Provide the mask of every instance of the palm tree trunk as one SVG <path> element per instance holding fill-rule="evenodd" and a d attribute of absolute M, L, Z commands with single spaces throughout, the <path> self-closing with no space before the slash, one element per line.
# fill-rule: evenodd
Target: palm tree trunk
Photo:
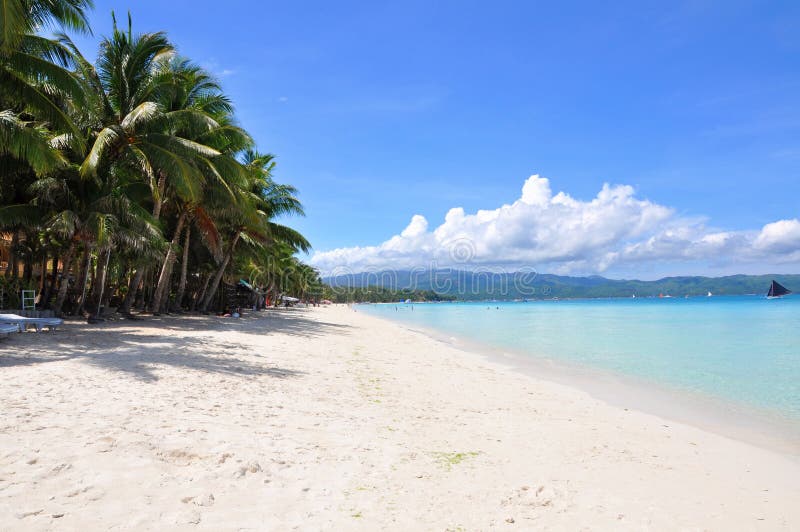
<path fill-rule="evenodd" d="M 135 271 L 129 282 L 127 292 L 119 311 L 122 315 L 130 315 L 132 307 L 135 301 L 135 298 L 145 272 L 145 266 L 140 266 Z"/>
<path fill-rule="evenodd" d="M 56 315 L 60 315 L 63 304 L 67 294 L 69 283 L 69 274 L 72 264 L 72 260 L 75 253 L 76 245 L 74 241 L 70 243 L 70 244 L 62 259 L 62 277 L 55 303 L 54 304 L 53 309 Z"/>
<path fill-rule="evenodd" d="M 125 315 L 130 315 L 132 306 L 135 302 L 138 291 L 147 269 L 146 266 L 142 265 L 136 269 L 133 279 L 129 285 L 129 289 L 125 297 L 121 306 L 120 312 Z M 158 178 L 157 189 L 153 194 L 154 203 L 152 216 L 155 220 L 159 220 L 163 203 L 162 199 L 165 191 L 166 183 L 166 178 L 163 174 Z"/>
<path fill-rule="evenodd" d="M 129 265 L 128 261 L 121 257 L 119 261 L 120 267 L 117 273 L 116 283 L 112 283 L 115 285 L 115 288 L 109 296 L 113 298 L 113 294 L 123 293 L 123 285 L 127 286 L 129 279 Z"/>
<path fill-rule="evenodd" d="M 40 305 L 41 303 L 41 299 L 46 289 L 47 281 L 47 263 L 48 259 L 47 252 L 43 250 L 43 254 L 40 265 L 40 274 L 38 290 L 39 291 Z"/>
<path fill-rule="evenodd" d="M 123 314 L 130 314 L 131 308 L 135 301 L 139 286 L 140 286 L 146 270 L 146 266 L 140 265 L 136 270 L 129 284 L 128 290 L 122 304 L 120 311 Z"/>
<path fill-rule="evenodd" d="M 180 237 L 186 217 L 186 212 L 182 212 L 179 217 L 173 238 L 169 246 L 162 266 L 152 304 L 152 308 L 155 314 L 160 312 L 164 306 L 164 302 L 168 299 L 169 289 L 169 283 L 172 271 L 172 268 L 177 256 L 175 251 L 178 245 Z"/>
<path fill-rule="evenodd" d="M 154 204 L 153 209 L 153 215 L 154 219 L 158 220 L 160 216 L 161 209 L 163 204 L 163 198 L 166 188 L 166 177 L 163 173 L 159 172 L 159 178 L 157 182 L 157 189 L 153 195 Z"/>
<path fill-rule="evenodd" d="M 237 232 L 234 238 L 231 242 L 228 251 L 214 276 L 210 287 L 207 291 L 201 305 L 201 311 L 206 312 L 218 288 L 223 275 L 232 256 L 236 245 L 241 235 L 241 232 Z"/>
<path fill-rule="evenodd" d="M 140 296 L 138 307 L 144 311 L 146 309 L 151 307 L 153 293 L 155 289 L 153 289 L 155 282 L 154 273 L 151 268 L 148 268 L 147 277 L 142 287 L 142 292 Z"/>
<path fill-rule="evenodd" d="M 12 233 L 12 238 L 11 243 L 9 249 L 9 258 L 6 269 L 5 276 L 7 278 L 11 278 L 13 271 L 13 276 L 16 277 L 17 276 L 18 268 L 16 250 L 18 246 L 19 238 L 19 234 L 17 230 Z"/>
<path fill-rule="evenodd" d="M 203 301 L 206 292 L 212 276 L 210 272 L 205 276 L 205 280 L 200 291 L 194 299 L 191 306 L 191 311 L 194 311 L 197 307 L 197 305 Z"/>
<path fill-rule="evenodd" d="M 91 268 L 91 249 L 87 243 L 85 251 L 85 260 L 83 263 L 82 269 L 79 275 L 81 281 L 79 285 L 81 288 L 81 295 L 75 310 L 74 315 L 79 316 L 83 310 L 86 298 L 86 289 Z"/>
<path fill-rule="evenodd" d="M 32 256 L 27 258 L 23 259 L 23 281 L 25 286 L 29 286 L 31 281 L 33 272 L 32 261 Z"/>
<path fill-rule="evenodd" d="M 43 304 L 43 308 L 47 308 L 52 293 L 56 286 L 57 281 L 57 277 L 59 258 L 58 254 L 54 253 L 52 260 L 52 266 L 49 283 L 46 283 L 44 292 L 41 300 Z"/>
<path fill-rule="evenodd" d="M 186 233 L 184 239 L 184 243 L 181 267 L 181 272 L 180 279 L 175 302 L 175 307 L 179 310 L 181 309 L 187 281 L 189 252 L 189 247 L 191 235 L 191 224 L 187 224 L 186 229 Z"/>
<path fill-rule="evenodd" d="M 102 299 L 105 287 L 108 265 L 110 259 L 111 249 L 110 247 L 98 256 L 93 285 L 88 300 L 87 311 L 92 315 L 99 317 L 102 304 Z"/>

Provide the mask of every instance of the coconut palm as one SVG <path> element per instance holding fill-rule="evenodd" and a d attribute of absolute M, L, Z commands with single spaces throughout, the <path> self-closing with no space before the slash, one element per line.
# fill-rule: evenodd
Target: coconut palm
<path fill-rule="evenodd" d="M 91 0 L 50 0 L 46 1 L 17 0 L 0 2 L 0 108 L 19 116 L 26 115 L 35 117 L 38 121 L 47 122 L 53 129 L 77 133 L 65 107 L 66 101 L 79 106 L 83 104 L 83 89 L 79 79 L 65 67 L 72 65 L 72 56 L 70 50 L 57 41 L 35 34 L 39 29 L 55 26 L 83 32 L 89 31 L 85 10 L 93 5 Z M 21 153 L 33 153 L 28 150 Z"/>
<path fill-rule="evenodd" d="M 222 155 L 216 149 L 191 139 L 221 127 L 207 111 L 224 109 L 225 101 L 220 94 L 212 94 L 207 81 L 196 81 L 194 93 L 184 91 L 185 83 L 173 60 L 174 50 L 164 33 L 133 35 L 130 17 L 127 31 L 122 31 L 115 22 L 112 36 L 103 40 L 96 68 L 85 60 L 68 40 L 63 40 L 77 57 L 82 76 L 93 90 L 88 108 L 94 115 L 89 117 L 92 129 L 91 146 L 81 164 L 80 171 L 85 178 L 96 179 L 114 165 L 125 165 L 138 170 L 142 180 L 148 183 L 151 191 L 153 218 L 159 219 L 167 195 L 173 195 L 188 201 L 198 201 L 202 194 L 210 158 Z M 145 271 L 144 264 L 139 264 L 122 307 L 123 312 L 129 312 Z M 169 272 L 186 215 L 180 215 L 172 245 L 167 248 L 163 277 Z M 166 278 L 157 295 L 160 301 Z"/>
<path fill-rule="evenodd" d="M 176 306 L 182 305 L 191 271 L 194 300 L 207 310 L 228 268 L 241 272 L 246 265 L 271 260 L 268 266 L 260 266 L 267 283 L 303 294 L 311 291 L 315 274 L 292 256 L 298 250 L 308 250 L 309 244 L 299 233 L 275 221 L 283 215 L 304 213 L 294 188 L 273 181 L 274 156 L 253 151 L 251 137 L 237 125 L 231 104 L 212 75 L 176 53 L 164 32 L 133 35 L 130 14 L 126 30 L 120 29 L 113 17 L 113 35 L 102 40 L 97 62 L 89 62 L 64 33 L 51 40 L 33 32 L 49 26 L 88 32 L 85 12 L 91 0 L 0 1 L 0 229 L 10 231 L 15 252 L 8 274 L 20 260 L 26 278 L 31 279 L 34 263 L 41 266 L 40 287 L 54 290 L 61 264 L 61 281 L 53 308 L 58 312 L 64 306 L 72 278 L 86 308 L 95 313 L 111 292 L 126 294 L 121 310 L 128 313 L 142 285 L 154 311 L 167 309 L 172 288 L 172 271 L 180 253 L 181 270 L 176 292 Z M 52 260 L 52 283 L 44 281 L 49 256 Z M 145 264 L 159 264 L 146 274 Z"/>
<path fill-rule="evenodd" d="M 202 186 L 202 195 L 188 194 L 168 181 L 165 200 L 177 218 L 171 244 L 163 261 L 151 307 L 156 313 L 168 309 L 169 287 L 173 266 L 177 258 L 177 246 L 184 226 L 189 234 L 193 222 L 196 222 L 201 235 L 213 253 L 218 254 L 219 239 L 215 224 L 202 205 L 211 197 L 222 195 L 223 201 L 236 202 L 233 188 L 242 186 L 246 181 L 245 169 L 234 157 L 236 152 L 251 145 L 252 141 L 246 133 L 232 123 L 232 106 L 223 94 L 217 81 L 205 71 L 184 58 L 175 58 L 163 63 L 158 74 L 162 96 L 161 105 L 171 113 L 190 111 L 208 116 L 214 126 L 197 128 L 193 123 L 180 124 L 174 133 L 217 151 L 217 155 L 205 157 L 196 157 L 192 163 L 197 165 L 199 172 L 198 180 Z M 185 289 L 187 260 L 183 260 L 179 295 Z"/>
<path fill-rule="evenodd" d="M 248 172 L 249 182 L 246 189 L 239 189 L 237 193 L 239 200 L 233 209 L 229 209 L 226 217 L 228 233 L 226 252 L 213 278 L 200 307 L 202 311 L 206 311 L 218 288 L 221 280 L 240 240 L 244 240 L 250 246 L 266 245 L 278 241 L 284 242 L 298 250 L 307 251 L 311 246 L 302 235 L 290 228 L 274 221 L 276 217 L 287 215 L 305 215 L 302 206 L 296 196 L 298 191 L 292 186 L 275 183 L 271 176 L 275 165 L 274 154 L 262 154 L 254 150 L 246 150 L 243 155 L 243 163 Z"/>
<path fill-rule="evenodd" d="M 18 0 L 0 2 L 0 53 L 7 54 L 18 48 L 25 35 L 31 35 L 43 28 L 55 25 L 68 29 L 83 32 L 89 32 L 89 26 L 87 16 L 87 10 L 93 7 L 93 0 Z"/>
<path fill-rule="evenodd" d="M 135 200 L 137 183 L 123 171 L 111 173 L 105 181 L 84 181 L 75 170 L 65 170 L 57 175 L 38 178 L 30 188 L 35 197 L 31 205 L 43 215 L 42 227 L 69 244 L 63 256 L 62 281 L 53 308 L 56 313 L 60 312 L 67 295 L 69 284 L 69 273 L 76 254 L 82 248 L 87 259 L 91 257 L 92 252 L 100 252 L 107 264 L 109 252 L 116 245 L 124 245 L 127 249 L 140 250 L 160 239 L 160 233 L 147 212 Z M 85 287 L 88 269 L 84 269 L 84 274 L 78 281 L 78 287 Z M 105 277 L 103 266 L 95 277 Z M 93 295 L 102 286 L 102 282 L 91 291 Z"/>

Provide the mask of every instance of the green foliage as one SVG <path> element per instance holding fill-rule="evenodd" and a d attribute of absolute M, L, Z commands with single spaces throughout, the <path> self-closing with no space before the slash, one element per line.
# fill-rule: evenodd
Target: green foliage
<path fill-rule="evenodd" d="M 0 241 L 19 270 L 8 269 L 6 284 L 40 282 L 45 286 L 57 312 L 70 297 L 79 311 L 90 299 L 96 310 L 105 299 L 124 298 L 126 313 L 138 293 L 145 294 L 148 306 L 157 311 L 167 307 L 174 293 L 176 307 L 195 306 L 202 297 L 203 310 L 211 303 L 224 276 L 231 282 L 250 275 L 273 295 L 287 293 L 306 298 L 322 293 L 318 273 L 292 256 L 311 247 L 303 235 L 276 220 L 304 213 L 295 188 L 272 180 L 275 156 L 258 152 L 250 135 L 238 126 L 233 106 L 212 74 L 178 54 L 165 32 L 135 34 L 129 13 L 126 27 L 119 27 L 112 12 L 113 31 L 101 41 L 97 62 L 89 62 L 65 33 L 52 40 L 33 32 L 50 27 L 89 32 L 86 14 L 92 0 L 0 1 L 0 234 Z M 47 271 L 49 280 L 40 278 L 47 264 L 61 267 L 58 272 Z M 179 256 L 181 275 L 177 281 L 171 271 Z"/>
<path fill-rule="evenodd" d="M 393 289 L 373 286 L 363 287 L 341 287 L 325 284 L 321 286 L 322 292 L 322 299 L 326 299 L 336 303 L 353 303 L 358 302 L 381 303 L 402 302 L 408 300 L 416 302 L 421 301 L 431 302 L 438 301 L 453 301 L 457 297 L 439 294 L 431 290 Z"/>

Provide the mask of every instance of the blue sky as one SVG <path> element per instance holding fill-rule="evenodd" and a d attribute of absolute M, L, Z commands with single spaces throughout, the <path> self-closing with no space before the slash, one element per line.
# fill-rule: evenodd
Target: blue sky
<path fill-rule="evenodd" d="M 450 208 L 494 210 L 521 199 L 522 184 L 534 173 L 547 178 L 553 195 L 560 191 L 588 205 L 604 184 L 633 186 L 633 197 L 671 210 L 654 223 L 692 229 L 692 243 L 710 234 L 734 234 L 745 240 L 708 252 L 668 256 L 655 249 L 651 260 L 631 260 L 628 248 L 659 236 L 654 226 L 641 233 L 619 233 L 615 242 L 599 249 L 582 243 L 564 253 L 518 256 L 550 271 L 648 277 L 661 274 L 799 271 L 796 226 L 784 224 L 769 253 L 755 254 L 743 263 L 735 259 L 768 223 L 797 220 L 800 209 L 800 2 L 616 2 L 610 7 L 598 2 L 294 2 L 97 0 L 91 19 L 95 36 L 77 39 L 86 54 L 93 57 L 98 37 L 110 33 L 112 8 L 121 20 L 130 8 L 136 32 L 166 30 L 181 52 L 216 73 L 235 102 L 242 125 L 255 136 L 260 149 L 278 154 L 277 179 L 297 185 L 309 216 L 291 223 L 307 235 L 317 251 L 372 245 L 378 259 L 357 259 L 372 265 L 396 259 L 400 251 L 380 245 L 405 229 L 414 214 L 425 218 L 428 234 L 441 225 Z M 558 223 L 559 217 L 526 214 L 517 222 Z M 430 253 L 429 240 L 404 247 L 406 253 Z M 506 248 L 489 244 L 484 251 L 497 253 Z M 343 251 L 335 256 L 348 261 L 352 256 Z M 475 242 L 475 253 L 480 256 L 483 242 Z"/>

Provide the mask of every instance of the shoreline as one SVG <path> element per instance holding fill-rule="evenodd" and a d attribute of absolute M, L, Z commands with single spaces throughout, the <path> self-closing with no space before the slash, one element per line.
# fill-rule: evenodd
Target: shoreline
<path fill-rule="evenodd" d="M 533 355 L 525 352 L 487 344 L 432 328 L 408 323 L 385 316 L 367 313 L 369 316 L 401 327 L 409 331 L 425 335 L 454 348 L 477 355 L 534 379 L 541 379 L 581 391 L 614 407 L 634 410 L 692 426 L 698 429 L 784 454 L 800 462 L 800 422 L 770 410 L 742 403 L 734 403 L 726 399 L 666 385 L 634 376 L 577 363 L 572 363 L 542 354 Z"/>
<path fill-rule="evenodd" d="M 116 529 L 220 530 L 225 529 L 471 530 L 500 529 L 659 529 L 792 530 L 800 526 L 800 464 L 786 455 L 641 412 L 610 405 L 579 389 L 538 378 L 382 319 L 341 306 L 248 313 L 240 319 L 197 316 L 164 317 L 90 325 L 71 322 L 54 334 L 22 334 L 0 344 L 0 392 L 5 410 L 0 425 L 0 530 Z"/>

